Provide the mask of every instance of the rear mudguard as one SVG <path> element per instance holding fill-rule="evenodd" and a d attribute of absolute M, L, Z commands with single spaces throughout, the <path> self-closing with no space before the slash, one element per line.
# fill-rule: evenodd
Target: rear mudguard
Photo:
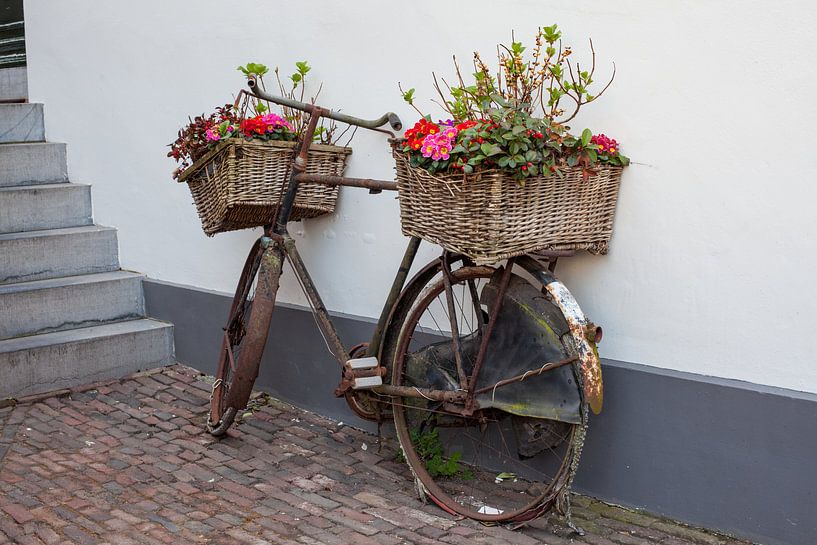
<path fill-rule="evenodd" d="M 580 363 L 584 399 L 596 415 L 600 413 L 603 402 L 603 389 L 601 368 L 595 341 L 595 328 L 586 318 L 572 295 L 562 283 L 539 262 L 527 256 L 518 257 L 516 263 L 537 279 L 544 285 L 565 318 L 575 343 Z M 389 374 L 398 332 L 391 324 L 402 322 L 409 310 L 410 304 L 419 293 L 441 269 L 440 260 L 434 260 L 425 266 L 407 283 L 393 309 L 383 333 L 378 358 L 382 365 L 387 365 Z"/>
<path fill-rule="evenodd" d="M 567 322 L 576 347 L 580 363 L 584 397 L 594 414 L 600 414 L 603 403 L 603 383 L 600 362 L 596 345 L 597 327 L 586 318 L 575 299 L 566 287 L 551 273 L 539 263 L 530 257 L 524 256 L 517 259 L 517 263 L 538 279 L 544 286 L 553 299 L 553 303 L 558 306 Z"/>

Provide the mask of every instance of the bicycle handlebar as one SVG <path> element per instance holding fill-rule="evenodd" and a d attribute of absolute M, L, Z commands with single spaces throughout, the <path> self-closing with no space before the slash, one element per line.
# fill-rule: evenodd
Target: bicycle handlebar
<path fill-rule="evenodd" d="M 398 131 L 402 129 L 402 123 L 398 116 L 392 112 L 388 112 L 379 118 L 372 120 L 367 120 L 333 111 L 320 108 L 320 112 L 322 116 L 344 123 L 370 129 L 376 129 L 387 123 L 391 126 L 393 130 Z M 303 111 L 312 114 L 318 106 L 304 103 L 288 98 L 270 94 L 259 88 L 255 77 L 251 76 L 248 79 L 247 84 L 250 89 L 251 94 L 258 98 L 291 108 Z"/>

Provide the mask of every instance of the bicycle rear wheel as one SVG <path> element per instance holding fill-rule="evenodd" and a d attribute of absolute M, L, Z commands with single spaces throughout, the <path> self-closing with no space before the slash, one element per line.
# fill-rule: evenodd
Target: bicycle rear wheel
<path fill-rule="evenodd" d="M 214 436 L 223 436 L 232 424 L 238 411 L 246 407 L 259 367 L 271 318 L 281 270 L 282 252 L 277 246 L 268 249 L 259 238 L 250 251 L 241 274 L 224 331 L 210 404 L 210 411 L 207 424 L 208 433 Z M 262 297 L 255 296 L 263 293 Z"/>
<path fill-rule="evenodd" d="M 502 299 L 475 389 L 484 391 L 477 397 L 479 408 L 471 415 L 462 405 L 415 397 L 395 397 L 393 409 L 396 430 L 403 453 L 417 481 L 419 491 L 447 511 L 486 522 L 521 522 L 541 515 L 551 508 L 572 478 L 584 439 L 585 407 L 581 397 L 578 375 L 572 360 L 576 353 L 566 322 L 541 285 L 530 276 L 511 273 L 507 294 Z M 402 324 L 393 324 L 401 330 L 392 353 L 392 385 L 433 390 L 462 390 L 462 374 L 468 382 L 494 305 L 498 305 L 498 280 L 503 270 L 490 267 L 463 267 L 451 273 L 448 293 L 440 272 L 414 301 Z M 571 361 L 555 369 L 511 384 L 497 384 L 501 381 L 538 368 L 547 361 Z"/>

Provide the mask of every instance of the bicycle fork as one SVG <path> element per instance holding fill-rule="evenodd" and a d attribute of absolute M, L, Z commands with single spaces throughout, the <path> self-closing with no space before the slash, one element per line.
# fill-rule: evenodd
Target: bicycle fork
<path fill-rule="evenodd" d="M 280 245 L 268 237 L 263 237 L 261 242 L 265 249 L 262 255 L 258 273 L 252 312 L 262 319 L 250 319 L 243 346 L 234 367 L 235 378 L 227 394 L 226 407 L 244 407 L 249 399 L 253 385 L 258 375 L 261 359 L 267 338 L 283 265 L 283 251 Z M 229 358 L 228 364 L 233 364 L 233 356 L 229 343 L 226 343 L 226 353 L 221 356 Z"/>

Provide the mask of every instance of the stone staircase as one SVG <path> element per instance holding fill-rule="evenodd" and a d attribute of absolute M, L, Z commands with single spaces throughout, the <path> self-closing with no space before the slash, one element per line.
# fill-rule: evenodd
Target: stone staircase
<path fill-rule="evenodd" d="M 116 229 L 93 224 L 90 186 L 68 181 L 65 144 L 45 142 L 43 104 L 27 103 L 24 68 L 0 70 L 0 398 L 16 398 L 116 377 L 173 362 L 173 326 L 146 317 L 141 274 L 120 270 Z"/>

